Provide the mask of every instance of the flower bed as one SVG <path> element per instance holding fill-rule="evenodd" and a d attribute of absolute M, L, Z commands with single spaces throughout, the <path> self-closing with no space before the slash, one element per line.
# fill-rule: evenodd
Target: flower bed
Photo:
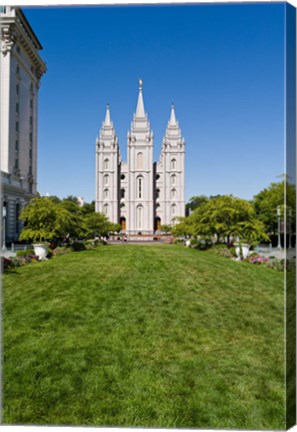
<path fill-rule="evenodd" d="M 66 246 L 57 246 L 53 249 L 48 249 L 47 259 L 58 257 L 69 253 L 82 251 L 86 250 L 90 250 L 100 246 L 109 244 L 103 240 L 88 240 L 83 242 L 74 242 Z M 18 251 L 17 256 L 12 258 L 8 258 L 2 257 L 2 272 L 6 272 L 16 267 L 20 267 L 31 263 L 35 263 L 39 261 L 39 257 L 35 255 L 33 250 L 29 249 L 22 251 Z"/>

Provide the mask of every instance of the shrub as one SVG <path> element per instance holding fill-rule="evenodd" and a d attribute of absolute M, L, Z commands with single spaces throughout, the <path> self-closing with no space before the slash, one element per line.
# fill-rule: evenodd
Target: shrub
<path fill-rule="evenodd" d="M 27 255 L 35 255 L 35 253 L 34 249 L 27 249 L 26 252 Z"/>
<path fill-rule="evenodd" d="M 284 270 L 284 267 L 281 261 L 281 260 L 274 258 L 275 259 L 271 259 L 263 264 L 265 267 L 273 269 L 273 270 L 282 271 Z"/>
<path fill-rule="evenodd" d="M 53 257 L 57 256 L 57 257 L 71 252 L 71 249 L 69 247 L 63 246 L 61 246 L 56 248 L 51 252 L 53 253 Z"/>
<path fill-rule="evenodd" d="M 220 244 L 218 248 L 216 244 L 216 246 L 212 247 L 209 251 L 217 255 L 222 256 L 228 258 L 232 258 L 233 256 L 231 251 L 225 246 L 223 249 Z"/>
<path fill-rule="evenodd" d="M 12 269 L 13 265 L 12 260 L 5 257 L 1 257 L 2 265 L 2 270 L 4 271 L 8 271 L 11 267 Z"/>
<path fill-rule="evenodd" d="M 35 255 L 35 253 L 33 249 L 28 249 L 24 250 L 20 250 L 16 252 L 16 256 L 19 257 L 24 257 L 28 255 Z"/>
<path fill-rule="evenodd" d="M 236 252 L 236 251 L 235 247 L 231 247 L 229 250 L 231 253 L 233 257 L 237 257 Z"/>
<path fill-rule="evenodd" d="M 200 250 L 206 250 L 212 247 L 212 243 L 211 240 L 207 239 L 200 239 L 198 240 L 196 245 L 194 245 L 194 248 Z"/>
<path fill-rule="evenodd" d="M 295 271 L 296 267 L 296 257 L 294 257 L 289 260 L 289 264 L 287 268 L 288 271 Z"/>
<path fill-rule="evenodd" d="M 49 249 L 46 257 L 47 259 L 51 259 L 53 257 L 53 253 L 52 250 Z"/>
<path fill-rule="evenodd" d="M 284 269 L 288 269 L 289 267 L 289 260 L 287 259 L 281 259 L 281 264 L 283 268 Z"/>
<path fill-rule="evenodd" d="M 87 249 L 86 248 L 85 245 L 81 242 L 75 242 L 71 244 L 71 248 L 74 252 L 78 251 L 82 251 Z"/>
<path fill-rule="evenodd" d="M 184 244 L 184 239 L 175 239 L 174 242 L 174 244 Z"/>
<path fill-rule="evenodd" d="M 25 261 L 22 258 L 15 257 L 11 258 L 12 266 L 13 267 L 20 267 L 22 265 L 22 261 Z"/>
<path fill-rule="evenodd" d="M 250 262 L 252 264 L 261 265 L 259 264 L 267 263 L 269 260 L 269 258 L 266 258 L 259 255 L 252 255 L 254 256 L 250 256 L 246 261 Z"/>
<path fill-rule="evenodd" d="M 217 249 L 226 249 L 226 247 L 227 247 L 225 243 L 217 243 L 219 244 L 215 244 L 213 247 L 214 250 L 214 248 Z"/>

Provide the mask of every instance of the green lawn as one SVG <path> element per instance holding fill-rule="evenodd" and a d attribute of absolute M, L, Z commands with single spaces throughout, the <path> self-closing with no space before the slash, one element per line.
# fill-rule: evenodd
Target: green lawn
<path fill-rule="evenodd" d="M 126 245 L 103 246 L 95 250 L 73 253 L 42 263 L 31 264 L 4 276 L 3 302 L 3 420 L 5 424 L 83 425 L 204 428 L 284 429 L 284 407 L 283 274 L 260 266 L 238 263 L 213 254 L 171 245 Z"/>

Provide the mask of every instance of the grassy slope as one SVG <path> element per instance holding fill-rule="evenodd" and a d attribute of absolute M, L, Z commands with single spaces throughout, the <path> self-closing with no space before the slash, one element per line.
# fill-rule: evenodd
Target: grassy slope
<path fill-rule="evenodd" d="M 256 428 L 284 429 L 283 345 L 283 275 L 272 270 L 250 265 L 243 265 L 208 253 L 185 249 L 178 246 L 156 245 L 152 246 L 118 245 L 64 256 L 47 262 L 30 265 L 4 277 L 3 311 L 4 315 L 4 401 L 4 423 L 80 425 L 103 425 L 258 429 Z"/>

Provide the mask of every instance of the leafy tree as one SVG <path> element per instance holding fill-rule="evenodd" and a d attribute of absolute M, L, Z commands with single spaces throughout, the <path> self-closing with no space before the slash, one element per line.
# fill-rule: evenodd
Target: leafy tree
<path fill-rule="evenodd" d="M 27 206 L 22 211 L 19 218 L 24 221 L 24 227 L 20 235 L 20 240 L 39 241 L 49 241 L 55 238 L 63 238 L 72 231 L 73 233 L 77 228 L 77 220 L 75 220 L 70 212 L 59 204 L 57 204 L 49 197 L 38 197 L 31 200 Z"/>
<path fill-rule="evenodd" d="M 189 212 L 189 210 L 193 211 L 194 210 L 203 204 L 208 201 L 208 200 L 207 196 L 203 195 L 198 195 L 200 196 L 195 196 L 191 197 L 186 205 L 186 212 Z"/>
<path fill-rule="evenodd" d="M 218 196 L 208 200 L 194 210 L 192 214 L 187 218 L 180 218 L 180 224 L 176 225 L 173 232 L 180 235 L 190 234 L 196 236 L 211 237 L 215 235 L 219 241 L 227 236 L 227 243 L 230 244 L 230 237 L 240 236 L 244 235 L 253 240 L 265 238 L 264 227 L 260 222 L 256 220 L 253 207 L 248 201 L 227 195 L 222 196 Z"/>
<path fill-rule="evenodd" d="M 85 216 L 83 221 L 84 229 L 85 234 L 89 237 L 101 236 L 105 236 L 109 233 L 110 229 L 110 223 L 105 215 L 101 213 L 90 213 Z"/>
<path fill-rule="evenodd" d="M 200 235 L 209 236 L 216 235 L 218 239 L 226 237 L 229 245 L 230 236 L 234 236 L 237 235 L 237 224 L 242 221 L 251 220 L 254 215 L 253 206 L 245 200 L 226 195 L 213 198 L 195 210 L 191 216 L 193 225 L 193 231 L 195 235 Z"/>
<path fill-rule="evenodd" d="M 54 195 L 47 197 L 53 201 L 53 202 L 57 204 L 61 202 L 61 200 L 58 196 Z"/>
<path fill-rule="evenodd" d="M 78 202 L 78 198 L 77 197 L 72 195 L 68 195 L 67 197 L 62 200 L 65 201 L 70 201 L 76 204 L 80 203 Z"/>
<path fill-rule="evenodd" d="M 189 217 L 181 217 L 176 220 L 180 221 L 172 228 L 171 232 L 173 236 L 177 237 L 184 236 L 193 235 L 193 228 L 192 219 Z"/>
<path fill-rule="evenodd" d="M 295 229 L 296 207 L 296 200 L 295 196 L 296 192 L 295 185 L 291 184 L 285 178 L 283 181 L 276 183 L 271 183 L 269 187 L 264 189 L 254 196 L 253 205 L 258 219 L 264 223 L 266 232 L 270 234 L 276 234 L 278 228 L 277 207 L 281 206 L 283 210 L 286 198 L 286 205 L 292 209 L 292 213 L 293 229 Z"/>
<path fill-rule="evenodd" d="M 108 231 L 111 232 L 115 232 L 117 233 L 121 231 L 121 224 L 120 224 L 109 222 L 108 227 Z"/>
<path fill-rule="evenodd" d="M 92 203 L 85 203 L 81 208 L 81 213 L 84 215 L 91 213 L 94 213 L 95 211 L 95 201 L 90 202 Z"/>
<path fill-rule="evenodd" d="M 269 236 L 265 232 L 265 227 L 263 223 L 255 218 L 245 221 L 239 222 L 236 227 L 237 231 L 237 235 L 244 241 L 250 244 L 255 246 L 261 241 L 270 241 Z"/>
<path fill-rule="evenodd" d="M 165 225 L 161 225 L 159 230 L 162 232 L 166 233 L 164 234 L 169 234 L 172 230 L 172 226 L 170 225 L 163 224 Z"/>
<path fill-rule="evenodd" d="M 70 212 L 76 215 L 80 215 L 81 213 L 81 209 L 79 205 L 73 201 L 71 200 L 65 199 L 60 203 L 61 207 L 65 208 L 66 209 Z"/>

